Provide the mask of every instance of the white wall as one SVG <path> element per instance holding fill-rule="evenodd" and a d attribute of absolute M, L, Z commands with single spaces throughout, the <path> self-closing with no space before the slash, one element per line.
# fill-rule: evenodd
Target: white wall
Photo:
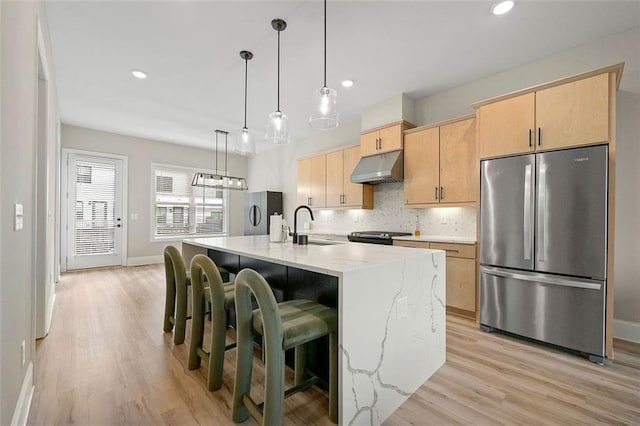
<path fill-rule="evenodd" d="M 293 226 L 293 212 L 297 204 L 297 169 L 296 160 L 303 157 L 342 146 L 359 144 L 360 123 L 359 122 L 341 123 L 338 128 L 326 131 L 318 132 L 316 137 L 288 145 L 278 147 L 249 158 L 249 183 L 250 191 L 261 191 L 266 190 L 283 192 L 283 198 L 284 218 Z"/>
<path fill-rule="evenodd" d="M 154 257 L 159 259 L 167 242 L 152 242 L 150 229 L 151 215 L 151 163 L 155 163 L 211 170 L 215 168 L 215 150 L 207 150 L 111 133 L 67 125 L 62 125 L 62 147 L 128 156 L 128 257 L 133 263 L 142 262 L 144 258 Z M 244 235 L 244 191 L 229 191 L 229 235 Z M 235 176 L 247 176 L 247 157 L 229 154 L 228 174 Z M 218 167 L 224 169 L 224 152 L 218 154 Z M 131 214 L 139 214 L 139 220 L 131 220 Z M 212 138 L 212 148 L 214 143 Z"/>
<path fill-rule="evenodd" d="M 35 253 L 34 234 L 35 220 L 35 176 L 38 66 L 37 61 L 37 24 L 39 16 L 47 57 L 52 58 L 43 2 L 33 1 L 29 2 L 0 2 L 0 73 L 1 79 L 0 136 L 1 150 L 0 161 L 1 217 L 0 260 L 1 264 L 0 301 L 0 377 L 0 424 L 11 424 L 14 415 L 23 415 L 28 403 L 32 384 L 29 374 L 35 355 L 35 293 L 33 265 L 32 261 Z M 50 85 L 45 143 L 46 150 L 44 170 L 55 170 L 55 131 L 57 116 L 55 87 Z M 14 232 L 13 215 L 15 202 L 24 205 L 24 229 Z M 45 252 L 49 258 L 44 260 L 48 265 L 52 264 L 53 247 L 47 246 Z M 21 359 L 21 344 L 26 342 L 25 365 Z M 46 71 L 54 82 L 53 69 L 49 66 Z M 54 196 L 47 192 L 45 200 L 55 200 Z M 55 211 L 55 204 L 41 207 Z M 52 185 L 48 190 L 56 191 Z"/>
<path fill-rule="evenodd" d="M 640 286 L 639 282 L 640 266 L 637 261 L 638 245 L 640 238 L 640 214 L 638 210 L 640 195 L 637 190 L 639 179 L 638 145 L 640 141 L 638 102 L 640 85 L 640 27 L 632 30 L 603 39 L 436 94 L 415 101 L 415 125 L 423 125 L 473 113 L 471 103 L 549 81 L 621 62 L 626 62 L 621 87 L 618 93 L 618 156 L 616 196 L 617 200 L 616 221 L 616 279 L 615 318 L 640 324 Z M 249 175 L 252 181 L 264 183 L 262 189 L 282 190 L 285 194 L 285 216 L 292 213 L 296 200 L 296 159 L 345 145 L 357 143 L 360 129 L 366 129 L 380 125 L 369 117 L 392 114 L 385 106 L 393 105 L 396 116 L 398 106 L 402 106 L 401 97 L 394 97 L 364 110 L 362 123 L 342 123 L 339 128 L 287 147 L 275 149 L 258 155 L 249 161 Z M 413 230 L 410 216 L 416 209 L 397 208 L 396 215 L 386 206 L 383 211 L 353 213 L 339 212 L 319 214 L 318 226 L 342 229 L 362 229 L 360 225 L 385 223 L 383 217 L 397 217 L 396 221 L 387 221 L 389 228 Z M 430 225 L 429 229 L 422 229 L 422 233 L 441 235 L 445 232 L 435 219 L 441 214 L 422 212 L 421 219 Z M 387 184 L 376 187 L 376 203 L 380 197 L 401 199 L 401 187 Z M 462 213 L 452 215 L 461 223 L 457 230 L 473 229 L 471 237 L 475 237 L 475 226 L 471 226 L 469 214 Z M 354 222 L 355 215 L 365 218 L 365 222 Z M 379 202 L 375 207 L 380 210 Z"/>

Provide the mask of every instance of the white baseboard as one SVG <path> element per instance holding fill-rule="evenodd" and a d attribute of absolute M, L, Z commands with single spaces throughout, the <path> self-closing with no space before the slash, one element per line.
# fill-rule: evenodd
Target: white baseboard
<path fill-rule="evenodd" d="M 49 303 L 47 307 L 47 310 L 45 320 L 45 334 L 46 336 L 49 332 L 52 320 L 53 310 L 55 303 L 56 296 L 55 289 L 55 284 L 54 287 L 54 291 L 51 297 L 50 298 Z"/>
<path fill-rule="evenodd" d="M 155 256 L 131 257 L 127 259 L 127 266 L 137 266 L 162 263 L 164 262 L 164 255 L 158 255 Z"/>
<path fill-rule="evenodd" d="M 640 343 L 640 323 L 633 322 L 622 320 L 614 319 L 614 337 L 622 340 Z"/>
<path fill-rule="evenodd" d="M 11 426 L 22 426 L 26 425 L 34 390 L 33 375 L 33 363 L 29 361 L 29 366 L 25 375 L 19 396 L 11 422 Z"/>

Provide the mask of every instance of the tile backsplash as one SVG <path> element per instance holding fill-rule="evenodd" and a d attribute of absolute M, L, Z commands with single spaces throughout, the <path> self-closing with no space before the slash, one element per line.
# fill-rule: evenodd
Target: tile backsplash
<path fill-rule="evenodd" d="M 420 230 L 423 235 L 464 237 L 474 239 L 476 238 L 476 210 L 472 208 L 464 208 L 460 207 L 419 209 L 407 208 L 404 204 L 402 183 L 376 185 L 374 189 L 374 210 L 319 210 L 315 212 L 315 219 L 310 225 L 312 230 L 323 230 L 339 232 L 364 231 L 370 230 L 385 231 L 401 231 L 414 232 L 417 216 L 419 216 L 420 224 Z"/>

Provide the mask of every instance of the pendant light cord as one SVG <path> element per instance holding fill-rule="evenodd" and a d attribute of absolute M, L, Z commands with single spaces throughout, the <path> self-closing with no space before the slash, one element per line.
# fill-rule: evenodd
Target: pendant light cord
<path fill-rule="evenodd" d="M 245 80 L 244 107 L 244 126 L 245 130 L 247 127 L 247 123 L 246 125 L 247 119 L 247 83 L 248 63 L 248 58 L 245 58 Z"/>
<path fill-rule="evenodd" d="M 216 131 L 215 140 L 216 143 L 215 148 L 215 174 L 218 174 L 218 131 Z"/>
<path fill-rule="evenodd" d="M 278 57 L 277 70 L 277 112 L 280 112 L 280 30 L 277 31 L 278 36 L 277 57 Z"/>
<path fill-rule="evenodd" d="M 324 87 L 327 87 L 326 69 L 327 65 L 327 34 L 326 28 L 327 22 L 327 0 L 324 0 Z"/>

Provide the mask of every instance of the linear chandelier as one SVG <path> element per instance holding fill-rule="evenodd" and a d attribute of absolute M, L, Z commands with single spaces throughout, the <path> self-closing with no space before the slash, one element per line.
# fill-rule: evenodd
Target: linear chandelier
<path fill-rule="evenodd" d="M 242 177 L 229 176 L 227 168 L 228 162 L 227 142 L 228 136 L 228 132 L 221 130 L 215 130 L 215 150 L 216 154 L 215 165 L 215 173 L 203 172 L 195 172 L 192 182 L 192 186 L 220 189 L 239 190 L 247 190 L 248 187 L 246 179 Z M 224 135 L 225 141 L 225 170 L 224 175 L 218 174 L 218 139 L 219 135 Z"/>

